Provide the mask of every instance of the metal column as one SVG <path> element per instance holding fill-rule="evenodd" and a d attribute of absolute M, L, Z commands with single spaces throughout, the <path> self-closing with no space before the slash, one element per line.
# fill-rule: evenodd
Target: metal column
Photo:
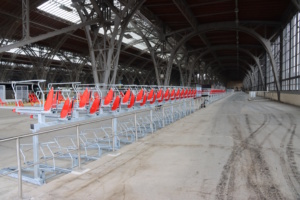
<path fill-rule="evenodd" d="M 41 181 L 40 180 L 39 162 L 39 137 L 38 135 L 34 135 L 33 138 L 33 158 L 34 164 L 33 162 L 34 166 L 34 179 Z"/>
<path fill-rule="evenodd" d="M 117 147 L 118 149 L 117 143 L 118 145 L 117 140 L 117 118 L 115 115 L 112 119 L 112 127 L 113 141 L 113 150 L 114 152 Z"/>
<path fill-rule="evenodd" d="M 29 14 L 30 11 L 29 6 L 29 0 L 22 0 L 22 27 L 23 35 L 23 39 L 29 39 L 30 35 L 30 26 L 29 21 L 30 23 Z"/>
<path fill-rule="evenodd" d="M 22 172 L 20 153 L 20 140 L 18 137 L 16 141 L 17 156 L 18 172 L 18 190 L 19 198 L 22 199 Z"/>

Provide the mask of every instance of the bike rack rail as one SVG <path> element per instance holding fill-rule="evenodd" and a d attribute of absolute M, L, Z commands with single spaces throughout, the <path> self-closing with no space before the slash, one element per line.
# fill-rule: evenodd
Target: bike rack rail
<path fill-rule="evenodd" d="M 147 135 L 192 113 L 201 107 L 202 100 L 196 97 L 196 92 L 195 88 L 181 87 L 122 85 L 87 84 L 71 83 L 73 89 L 76 94 L 76 105 L 73 110 L 77 109 L 82 98 L 78 98 L 80 90 L 89 92 L 87 103 L 76 115 L 72 115 L 70 119 L 66 120 L 59 120 L 57 113 L 43 113 L 43 107 L 40 107 L 39 114 L 32 110 L 31 114 L 43 115 L 45 119 L 39 120 L 37 124 L 32 124 L 31 129 L 32 133 L 10 138 L 0 140 L 0 142 L 16 140 L 16 146 L 18 155 L 18 167 L 4 173 L 11 174 L 18 172 L 14 177 L 18 177 L 19 181 L 19 189 L 22 194 L 22 179 L 37 184 L 42 184 L 46 182 L 45 172 L 49 171 L 60 173 L 68 173 L 76 167 L 81 168 L 81 159 L 90 160 L 94 160 L 100 157 L 103 151 L 115 151 L 121 148 L 121 144 L 129 144 Z M 46 134 L 55 131 L 59 131 L 76 127 L 76 133 L 55 137 L 47 142 L 39 143 L 39 135 Z M 107 120 L 111 120 L 111 126 L 101 126 L 97 128 L 79 130 L 80 126 L 101 122 Z M 21 159 L 21 155 L 24 161 L 33 173 L 32 178 L 22 176 Z M 30 146 L 33 151 L 33 161 L 28 161 L 24 153 L 25 146 Z M 98 114 L 90 114 L 93 103 L 98 97 L 100 100 Z M 64 168 L 57 166 L 58 159 L 63 159 L 70 162 L 70 167 Z M 65 125 L 64 127 L 54 129 L 47 131 L 39 131 L 42 127 Z M 32 137 L 32 144 L 20 144 L 20 138 Z M 208 99 L 211 102 L 215 101 L 224 96 L 223 94 L 215 94 Z M 63 85 L 52 83 L 47 85 L 54 94 L 53 86 Z M 90 155 L 90 151 L 97 151 L 96 156 Z M 133 102 L 132 108 L 126 109 L 131 103 L 132 98 Z M 39 157 L 39 148 L 43 156 Z M 44 82 L 36 80 L 37 83 Z M 63 108 L 57 110 L 62 112 Z M 83 155 L 81 149 L 85 151 Z M 45 162 L 40 161 L 40 157 Z"/>

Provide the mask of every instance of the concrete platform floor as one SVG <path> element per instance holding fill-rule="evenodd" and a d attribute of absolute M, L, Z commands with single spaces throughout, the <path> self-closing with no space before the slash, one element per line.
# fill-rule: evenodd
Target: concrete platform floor
<path fill-rule="evenodd" d="M 152 199 L 236 199 L 240 200 L 247 199 L 300 199 L 300 126 L 300 108 L 262 99 L 248 101 L 248 95 L 240 92 L 230 96 L 194 113 L 193 114 L 146 137 L 133 144 L 127 146 L 113 154 L 107 155 L 87 165 L 82 169 L 66 175 L 40 187 L 27 187 L 23 194 L 25 199 L 108 199 Z M 0 193 L 0 198 L 5 200 L 5 194 Z"/>

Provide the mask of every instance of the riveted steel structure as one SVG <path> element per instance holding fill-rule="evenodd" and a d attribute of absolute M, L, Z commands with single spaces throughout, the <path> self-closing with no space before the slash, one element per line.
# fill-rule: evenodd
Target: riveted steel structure
<path fill-rule="evenodd" d="M 1 6 L 0 13 L 1 22 L 0 41 L 0 77 L 1 81 L 38 78 L 54 81 L 81 81 L 87 83 L 126 83 L 168 85 L 173 84 L 190 86 L 196 84 L 208 83 L 213 85 L 221 82 L 224 86 L 231 81 L 244 82 L 244 88 L 277 91 L 277 100 L 280 100 L 280 93 L 289 90 L 298 91 L 300 87 L 299 72 L 299 19 L 299 0 L 278 1 L 266 0 L 215 0 L 211 1 L 203 0 L 95 0 L 32 0 L 12 1 L 4 0 Z"/>

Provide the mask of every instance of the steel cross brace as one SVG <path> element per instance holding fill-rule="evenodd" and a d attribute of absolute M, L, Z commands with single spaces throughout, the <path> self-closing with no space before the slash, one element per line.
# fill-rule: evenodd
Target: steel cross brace
<path fill-rule="evenodd" d="M 54 31 L 44 34 L 21 41 L 15 43 L 10 45 L 4 46 L 0 48 L 0 53 L 7 51 L 11 49 L 16 48 L 33 43 L 47 39 L 64 33 L 70 32 L 70 31 L 78 29 L 87 25 L 89 25 L 97 23 L 97 19 L 94 19 L 83 23 L 74 25 Z"/>
<path fill-rule="evenodd" d="M 182 38 L 173 49 L 169 58 L 173 60 L 177 52 L 188 40 L 197 35 L 199 35 L 199 33 L 203 33 L 211 31 L 220 30 L 227 30 L 238 31 L 246 33 L 250 35 L 256 39 L 258 41 L 259 41 L 264 48 L 267 54 L 270 58 L 273 73 L 277 91 L 278 98 L 280 101 L 280 90 L 279 92 L 280 87 L 276 67 L 276 63 L 273 55 L 272 54 L 270 41 L 264 38 L 256 32 L 253 30 L 245 26 L 239 25 L 241 26 L 236 26 L 236 22 L 225 22 L 227 23 L 221 22 L 223 23 L 213 23 L 205 24 L 198 26 L 198 27 L 197 31 L 192 31 Z M 167 79 L 169 80 L 171 73 L 173 63 L 169 61 L 167 68 Z M 164 84 L 168 84 L 168 82 L 166 83 Z"/>

